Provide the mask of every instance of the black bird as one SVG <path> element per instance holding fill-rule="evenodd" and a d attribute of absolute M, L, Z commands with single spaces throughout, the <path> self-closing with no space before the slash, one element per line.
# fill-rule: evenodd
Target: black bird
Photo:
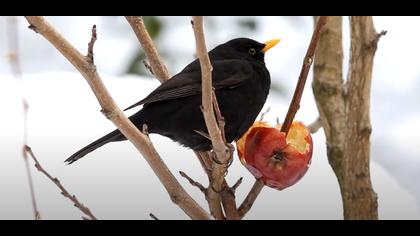
<path fill-rule="evenodd" d="M 246 38 L 237 38 L 220 45 L 209 52 L 209 57 L 213 68 L 212 75 L 213 85 L 221 112 L 225 119 L 225 134 L 227 142 L 231 142 L 241 137 L 254 122 L 262 108 L 268 95 L 271 81 L 269 72 L 265 66 L 264 53 L 278 43 L 279 39 L 272 40 L 262 43 Z M 180 72 L 162 84 L 142 100 L 124 110 L 127 110 L 143 104 L 143 108 L 128 118 L 142 131 L 143 124 L 146 124 L 150 133 L 156 133 L 166 136 L 183 145 L 197 151 L 211 150 L 211 142 L 200 133 L 208 133 L 200 106 L 202 101 L 201 92 L 201 72 L 199 60 L 195 59 Z M 110 142 L 127 140 L 118 129 L 102 137 L 75 153 L 65 161 L 70 164 L 98 148 Z"/>

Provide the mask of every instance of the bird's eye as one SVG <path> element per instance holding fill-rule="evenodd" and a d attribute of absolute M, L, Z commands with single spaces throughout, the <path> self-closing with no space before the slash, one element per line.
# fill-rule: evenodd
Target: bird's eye
<path fill-rule="evenodd" d="M 256 49 L 254 48 L 250 48 L 249 50 L 249 54 L 254 55 L 256 54 Z"/>

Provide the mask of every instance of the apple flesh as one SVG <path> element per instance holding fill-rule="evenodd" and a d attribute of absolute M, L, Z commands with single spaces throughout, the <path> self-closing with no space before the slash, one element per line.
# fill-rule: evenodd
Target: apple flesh
<path fill-rule="evenodd" d="M 280 132 L 281 124 L 274 127 L 265 122 L 257 122 L 254 123 L 251 127 L 237 142 L 238 155 L 242 163 L 256 178 L 261 179 L 267 186 L 281 190 L 294 184 L 300 180 L 308 170 L 311 162 L 313 145 L 311 136 L 309 131 L 303 123 L 299 121 L 294 121 L 288 133 L 287 138 L 284 132 Z"/>

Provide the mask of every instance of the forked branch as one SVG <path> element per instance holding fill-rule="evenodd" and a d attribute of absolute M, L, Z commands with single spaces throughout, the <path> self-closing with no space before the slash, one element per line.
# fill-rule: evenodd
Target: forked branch
<path fill-rule="evenodd" d="M 111 120 L 130 142 L 132 142 L 146 160 L 168 192 L 172 201 L 176 204 L 189 216 L 193 219 L 210 219 L 210 215 L 201 207 L 191 197 L 179 183 L 162 160 L 150 141 L 146 135 L 142 134 L 122 112 L 116 104 L 107 90 L 96 70 L 95 65 L 91 63 L 47 22 L 43 17 L 35 16 L 27 16 L 26 18 L 30 24 L 30 28 L 39 33 L 43 36 L 67 58 L 79 71 L 87 81 L 98 100 L 106 117 Z"/>
<path fill-rule="evenodd" d="M 54 177 L 51 176 L 41 165 L 38 160 L 35 156 L 30 147 L 26 145 L 24 148 L 25 153 L 26 153 L 32 158 L 35 163 L 35 167 L 56 185 L 60 190 L 62 195 L 67 198 L 73 202 L 75 207 L 77 208 L 87 216 L 90 218 L 85 218 L 83 219 L 97 220 L 97 219 L 93 214 L 90 209 L 80 202 L 75 195 L 70 194 L 67 190 L 61 183 L 58 178 Z"/>

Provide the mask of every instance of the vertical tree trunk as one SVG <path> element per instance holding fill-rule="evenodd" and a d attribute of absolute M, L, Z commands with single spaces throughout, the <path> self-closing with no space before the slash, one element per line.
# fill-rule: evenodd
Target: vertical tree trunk
<path fill-rule="evenodd" d="M 326 136 L 327 146 L 327 154 L 329 162 L 338 178 L 340 183 L 341 174 L 343 171 L 343 161 L 345 137 L 342 132 L 345 130 L 345 107 L 342 68 L 343 59 L 342 36 L 342 16 L 329 16 L 327 22 L 321 35 L 319 43 L 315 54 L 314 67 L 314 78 L 312 86 L 322 125 Z"/>
<path fill-rule="evenodd" d="M 342 17 L 330 17 L 322 34 L 315 59 L 313 90 L 327 142 L 327 153 L 329 161 L 337 177 L 340 187 L 343 203 L 344 219 L 378 219 L 377 202 L 377 197 L 371 184 L 369 167 L 370 157 L 370 135 L 372 131 L 370 121 L 370 93 L 373 63 L 379 37 L 373 25 L 372 17 L 368 16 L 350 18 L 351 38 L 351 50 L 349 71 L 347 81 L 343 84 L 342 73 L 342 61 L 343 57 L 342 42 Z"/>
<path fill-rule="evenodd" d="M 373 62 L 374 57 L 377 47 L 378 35 L 373 25 L 372 16 L 356 16 L 350 18 L 351 35 L 350 64 L 349 71 L 346 85 L 348 93 L 346 95 L 346 113 L 347 117 L 346 128 L 346 139 L 344 157 L 345 163 L 345 175 L 344 182 L 345 189 L 343 197 L 344 203 L 344 216 L 348 219 L 378 219 L 377 204 L 377 196 L 372 187 L 370 176 L 369 164 L 370 148 L 370 135 L 372 131 L 370 120 L 370 96 Z"/>

